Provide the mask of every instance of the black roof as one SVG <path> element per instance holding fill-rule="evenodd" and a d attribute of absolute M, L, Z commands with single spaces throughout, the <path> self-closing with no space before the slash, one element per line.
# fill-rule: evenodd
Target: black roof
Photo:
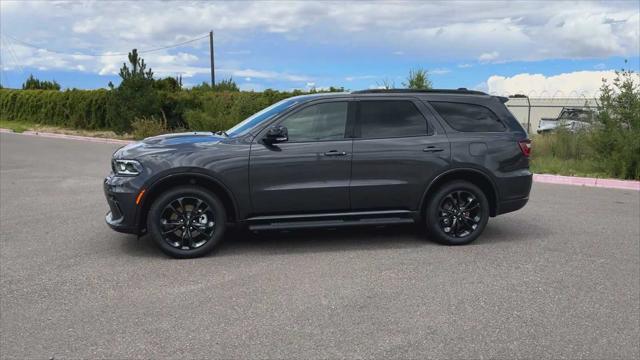
<path fill-rule="evenodd" d="M 488 95 L 485 93 L 480 91 L 470 90 L 463 88 L 456 89 L 373 89 L 353 91 L 350 93 L 355 94 L 377 94 L 410 93 L 422 93 L 439 94 L 437 93 L 446 94 L 465 94 L 484 95 Z"/>

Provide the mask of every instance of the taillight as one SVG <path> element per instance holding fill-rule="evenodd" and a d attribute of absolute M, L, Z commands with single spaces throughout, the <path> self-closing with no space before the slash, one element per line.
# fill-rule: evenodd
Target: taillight
<path fill-rule="evenodd" d="M 522 140 L 518 141 L 518 144 L 522 152 L 525 157 L 529 157 L 531 153 L 532 147 L 531 140 L 527 139 Z"/>

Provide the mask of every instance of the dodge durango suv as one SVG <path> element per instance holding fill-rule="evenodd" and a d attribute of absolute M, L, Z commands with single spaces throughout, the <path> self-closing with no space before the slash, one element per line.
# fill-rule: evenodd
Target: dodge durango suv
<path fill-rule="evenodd" d="M 464 89 L 452 90 L 372 90 L 297 96 L 275 103 L 225 131 L 178 133 L 148 138 L 121 148 L 112 155 L 112 171 L 104 181 L 104 190 L 110 209 L 105 220 L 113 230 L 140 235 L 149 233 L 160 249 L 170 256 L 181 258 L 197 257 L 210 252 L 222 239 L 227 227 L 241 224 L 253 231 L 259 230 L 394 224 L 419 222 L 425 224 L 429 238 L 444 244 L 459 245 L 470 243 L 482 233 L 490 217 L 520 209 L 527 203 L 532 181 L 529 165 L 530 142 L 526 132 L 504 105 L 506 99 Z"/>

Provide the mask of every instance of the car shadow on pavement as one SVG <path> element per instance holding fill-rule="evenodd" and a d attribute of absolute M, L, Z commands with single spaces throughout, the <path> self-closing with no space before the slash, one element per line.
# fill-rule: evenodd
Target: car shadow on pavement
<path fill-rule="evenodd" d="M 210 256 L 217 257 L 251 253 L 268 255 L 273 254 L 334 252 L 343 251 L 363 251 L 427 247 L 432 246 L 442 246 L 429 240 L 423 228 L 418 225 L 396 225 L 392 226 L 339 228 L 333 229 L 298 230 L 284 231 L 264 231 L 256 233 L 240 228 L 229 228 L 224 239 Z M 503 242 L 513 242 L 539 239 L 548 235 L 548 230 L 534 222 L 510 221 L 498 221 L 492 219 L 482 235 L 471 245 L 480 246 L 486 246 Z M 146 257 L 166 257 L 157 249 L 150 236 L 145 236 L 138 240 L 133 237 L 128 237 L 123 243 L 123 251 L 133 256 Z"/>
<path fill-rule="evenodd" d="M 272 254 L 297 253 L 310 253 L 361 250 L 379 250 L 399 248 L 412 248 L 432 245 L 426 241 L 424 232 L 416 226 L 409 226 L 395 225 L 397 226 L 363 227 L 327 229 L 281 231 L 267 231 L 255 233 L 240 229 L 234 230 L 226 240 L 219 245 L 217 256 L 233 255 L 245 252 L 250 252 Z"/>

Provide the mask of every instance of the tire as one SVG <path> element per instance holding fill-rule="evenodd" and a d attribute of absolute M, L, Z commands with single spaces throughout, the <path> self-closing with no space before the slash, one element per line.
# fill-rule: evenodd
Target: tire
<path fill-rule="evenodd" d="M 488 221 L 490 209 L 488 199 L 482 190 L 475 185 L 466 181 L 456 180 L 439 187 L 429 199 L 425 213 L 425 217 L 428 235 L 436 242 L 447 245 L 464 245 L 472 242 L 479 237 L 484 230 Z"/>
<path fill-rule="evenodd" d="M 195 186 L 184 186 L 171 189 L 160 195 L 151 205 L 148 215 L 148 229 L 156 245 L 166 254 L 175 258 L 193 258 L 202 256 L 211 252 L 222 239 L 226 228 L 226 212 L 223 204 L 215 194 L 203 188 Z"/>

